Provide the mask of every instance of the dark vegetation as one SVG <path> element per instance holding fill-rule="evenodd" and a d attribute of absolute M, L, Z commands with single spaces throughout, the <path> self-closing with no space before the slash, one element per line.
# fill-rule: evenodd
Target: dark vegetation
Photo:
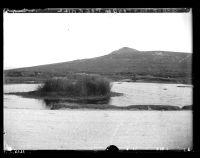
<path fill-rule="evenodd" d="M 123 94 L 112 92 L 111 91 L 111 85 L 109 80 L 105 78 L 98 75 L 92 75 L 82 74 L 80 75 L 72 75 L 71 78 L 63 77 L 55 77 L 51 79 L 46 80 L 42 85 L 38 86 L 37 90 L 29 92 L 23 92 L 5 93 L 8 94 L 12 94 L 19 95 L 24 97 L 33 98 L 44 99 L 48 103 L 49 99 L 51 101 L 55 100 L 72 102 L 81 103 L 108 103 L 109 100 L 111 96 L 118 96 Z"/>
<path fill-rule="evenodd" d="M 61 78 L 53 78 L 45 81 L 45 83 L 41 86 L 39 87 L 37 91 L 44 93 L 48 93 L 55 92 L 63 96 L 73 96 L 77 97 L 86 96 L 105 96 L 110 95 L 111 86 L 109 80 L 107 80 L 107 79 L 97 75 L 77 75 L 73 78 L 75 79 Z"/>
<path fill-rule="evenodd" d="M 89 74 L 98 74 L 113 80 L 114 81 L 118 81 L 124 79 L 129 79 L 135 82 L 159 82 L 180 83 L 191 84 L 192 57 L 192 55 L 188 53 L 175 52 L 163 51 L 140 51 L 125 47 L 106 55 L 94 58 L 78 60 L 67 62 L 52 64 L 31 67 L 23 68 L 8 70 L 4 71 L 5 78 L 4 81 L 6 83 L 28 83 L 29 81 L 42 82 L 55 76 L 60 77 L 66 76 L 69 77 L 74 74 L 86 73 Z"/>
<path fill-rule="evenodd" d="M 64 93 L 60 92 L 52 92 L 44 93 L 40 91 L 32 91 L 30 92 L 12 92 L 6 93 L 4 94 L 11 95 L 16 95 L 21 96 L 27 98 L 41 99 L 47 104 L 57 103 L 59 102 L 78 103 L 95 104 L 107 104 L 109 101 L 110 97 L 120 96 L 123 95 L 122 93 L 110 92 L 110 94 L 102 96 L 103 95 L 99 96 L 65 96 Z"/>
<path fill-rule="evenodd" d="M 184 106 L 183 105 L 182 110 L 192 110 L 192 106 L 188 105 Z"/>

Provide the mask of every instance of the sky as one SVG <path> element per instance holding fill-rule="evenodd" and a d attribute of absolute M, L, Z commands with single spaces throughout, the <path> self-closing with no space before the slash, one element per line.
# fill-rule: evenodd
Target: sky
<path fill-rule="evenodd" d="M 159 50 L 192 53 L 192 16 L 191 12 L 187 13 L 10 13 L 4 12 L 3 17 L 3 36 L 4 56 L 3 60 L 4 64 L 4 69 L 16 68 L 33 66 L 47 64 L 63 62 L 100 56 L 110 53 L 123 47 L 128 47 L 143 51 Z"/>

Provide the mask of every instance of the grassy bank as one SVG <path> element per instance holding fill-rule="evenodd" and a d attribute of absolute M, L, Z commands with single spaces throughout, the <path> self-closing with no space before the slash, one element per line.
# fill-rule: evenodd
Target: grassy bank
<path fill-rule="evenodd" d="M 46 78 L 29 77 L 12 77 L 6 76 L 4 79 L 4 84 L 22 84 L 24 83 L 29 84 L 38 83 L 42 83 L 46 81 L 48 79 Z"/>
<path fill-rule="evenodd" d="M 187 106 L 187 108 L 182 107 L 181 109 L 179 106 L 161 105 L 139 105 L 121 106 L 117 106 L 106 104 L 71 104 L 63 102 L 64 103 L 54 102 L 48 102 L 47 100 L 46 104 L 51 110 L 62 109 L 64 108 L 69 109 L 83 109 L 100 110 L 128 110 L 149 111 L 175 111 L 188 110 L 192 110 L 192 106 Z"/>
<path fill-rule="evenodd" d="M 192 81 L 191 77 L 183 76 L 155 76 L 143 74 L 140 75 L 138 74 L 134 76 L 133 77 L 132 73 L 97 73 L 100 75 L 104 77 L 110 79 L 108 80 L 114 81 L 129 80 L 129 82 L 140 82 L 159 83 L 174 83 L 191 84 L 192 82 Z M 28 74 L 24 73 L 23 75 L 22 71 L 20 74 L 16 74 L 14 75 L 9 73 L 5 73 L 4 78 L 4 82 L 5 84 L 18 83 L 43 83 L 47 80 L 51 79 L 53 77 L 63 77 L 67 76 L 68 78 L 72 78 L 78 74 L 80 73 L 65 73 L 61 74 L 49 73 L 39 73 L 40 75 L 36 72 L 32 74 Z"/>

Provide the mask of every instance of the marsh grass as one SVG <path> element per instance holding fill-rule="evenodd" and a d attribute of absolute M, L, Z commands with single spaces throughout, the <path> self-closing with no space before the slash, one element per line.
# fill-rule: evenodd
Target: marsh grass
<path fill-rule="evenodd" d="M 72 96 L 102 96 L 109 95 L 111 91 L 111 85 L 109 80 L 98 75 L 89 75 L 83 74 L 85 75 L 78 75 L 74 77 L 71 79 L 66 77 L 60 78 L 53 78 L 46 81 L 43 85 L 39 86 L 37 90 L 44 94 L 47 93 L 56 93 L 57 95 Z"/>

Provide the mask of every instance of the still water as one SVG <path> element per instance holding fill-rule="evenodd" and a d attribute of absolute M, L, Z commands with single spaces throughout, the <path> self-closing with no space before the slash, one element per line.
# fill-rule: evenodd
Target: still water
<path fill-rule="evenodd" d="M 108 104 L 118 106 L 141 105 L 170 105 L 179 106 L 181 107 L 187 105 L 192 105 L 192 86 L 190 85 L 176 84 L 171 84 L 149 83 L 137 83 L 119 82 L 116 82 L 112 83 L 112 88 L 111 90 L 115 92 L 123 93 L 123 96 L 113 97 L 112 96 Z M 19 96 L 11 95 L 4 95 L 4 107 L 7 108 L 13 108 L 44 109 L 49 108 L 43 100 L 36 99 L 24 98 Z M 23 92 L 35 90 L 39 85 L 40 84 L 12 84 L 8 85 L 4 85 L 4 92 Z"/>
<path fill-rule="evenodd" d="M 112 144 L 116 145 L 120 149 L 186 149 L 192 149 L 192 111 L 142 111 L 98 110 L 83 110 L 79 109 L 73 110 L 68 109 L 56 110 L 49 110 L 48 108 L 42 100 L 24 98 L 13 95 L 4 95 L 4 149 L 92 149 L 106 149 L 106 147 Z M 176 84 L 135 83 L 125 83 L 115 82 L 112 87 L 112 91 L 123 93 L 125 95 L 118 97 L 111 97 L 110 104 L 118 106 L 136 105 L 140 104 L 173 105 L 179 106 L 192 105 L 192 86 Z M 38 85 L 36 84 L 11 84 L 4 86 L 4 92 L 8 92 L 31 91 L 36 89 Z"/>

